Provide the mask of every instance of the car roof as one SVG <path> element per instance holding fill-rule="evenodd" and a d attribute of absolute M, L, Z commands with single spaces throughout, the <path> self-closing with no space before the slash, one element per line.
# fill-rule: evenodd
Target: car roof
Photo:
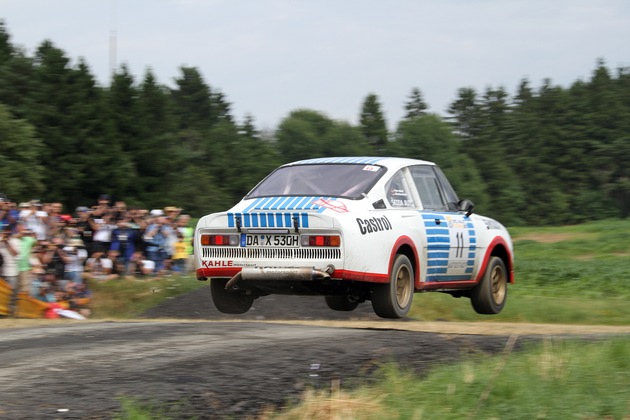
<path fill-rule="evenodd" d="M 422 164 L 427 165 L 436 165 L 432 162 L 423 160 L 395 157 L 382 157 L 360 156 L 354 157 L 328 157 L 307 159 L 294 162 L 283 165 L 284 166 L 304 165 L 313 164 L 341 164 L 346 163 L 372 165 L 380 165 L 392 169 L 397 169 L 405 166 Z"/>

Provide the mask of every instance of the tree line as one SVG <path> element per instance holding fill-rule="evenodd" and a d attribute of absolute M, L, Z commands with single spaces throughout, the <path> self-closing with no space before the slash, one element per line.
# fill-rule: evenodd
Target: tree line
<path fill-rule="evenodd" d="M 535 90 L 527 79 L 521 80 L 513 96 L 503 87 L 488 87 L 481 93 L 472 88 L 461 88 L 444 117 L 429 112 L 421 90 L 414 86 L 403 103 L 406 114 L 389 133 L 377 94 L 369 93 L 359 108 L 359 125 L 332 119 L 317 110 L 300 109 L 290 112 L 273 132 L 260 132 L 251 114 L 239 121 L 232 115 L 230 102 L 222 92 L 205 81 L 197 68 L 182 66 L 172 88 L 160 83 L 150 69 L 137 81 L 124 64 L 113 73 L 110 86 L 99 86 L 83 58 L 74 65 L 65 52 L 46 39 L 31 56 L 13 44 L 5 24 L 0 20 L 0 190 L 18 202 L 36 198 L 46 201 L 62 201 L 68 209 L 92 203 L 99 194 L 108 194 L 133 206 L 152 208 L 176 204 L 195 216 L 222 210 L 236 202 L 277 165 L 300 159 L 325 156 L 388 155 L 432 160 L 441 165 L 461 197 L 473 199 L 479 212 L 498 219 L 507 225 L 542 225 L 567 224 L 611 217 L 627 217 L 630 212 L 630 110 L 630 68 L 611 70 L 599 59 L 589 80 L 578 80 L 568 87 L 557 86 L 547 79 Z"/>

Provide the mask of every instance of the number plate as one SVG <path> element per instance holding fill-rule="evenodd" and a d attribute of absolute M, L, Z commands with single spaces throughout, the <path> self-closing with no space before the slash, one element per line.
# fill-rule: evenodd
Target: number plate
<path fill-rule="evenodd" d="M 295 248 L 300 246 L 300 236 L 298 235 L 265 234 L 241 234 L 241 247 L 257 247 L 280 248 Z"/>

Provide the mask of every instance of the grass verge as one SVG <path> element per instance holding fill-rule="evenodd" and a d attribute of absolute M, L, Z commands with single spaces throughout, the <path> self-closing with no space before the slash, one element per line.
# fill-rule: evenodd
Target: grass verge
<path fill-rule="evenodd" d="M 303 419 L 463 419 L 493 418 L 498 419 L 569 418 L 587 419 L 600 418 L 627 418 L 630 414 L 630 349 L 630 338 L 614 338 L 599 342 L 545 340 L 542 344 L 521 353 L 512 353 L 509 340 L 503 355 L 498 357 L 478 357 L 455 365 L 436 367 L 423 379 L 392 364 L 381 369 L 379 385 L 361 387 L 346 392 L 334 383 L 329 392 L 307 393 L 301 404 L 276 413 L 268 413 L 262 418 L 282 420 Z"/>
<path fill-rule="evenodd" d="M 207 284 L 190 276 L 175 276 L 146 279 L 127 279 L 123 278 L 102 282 L 90 282 L 89 286 L 93 293 L 94 297 L 92 306 L 93 318 L 123 319 L 136 317 L 145 311 L 157 305 L 167 299 L 171 299 L 182 294 L 199 288 Z"/>

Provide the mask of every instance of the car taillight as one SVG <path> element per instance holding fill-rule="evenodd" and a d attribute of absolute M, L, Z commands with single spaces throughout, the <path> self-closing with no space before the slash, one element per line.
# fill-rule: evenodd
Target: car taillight
<path fill-rule="evenodd" d="M 239 235 L 211 235 L 205 234 L 201 236 L 200 241 L 202 245 L 211 246 L 239 246 Z"/>
<path fill-rule="evenodd" d="M 339 247 L 341 241 L 340 236 L 336 235 L 301 235 L 301 245 L 305 247 L 307 246 L 324 247 Z"/>

